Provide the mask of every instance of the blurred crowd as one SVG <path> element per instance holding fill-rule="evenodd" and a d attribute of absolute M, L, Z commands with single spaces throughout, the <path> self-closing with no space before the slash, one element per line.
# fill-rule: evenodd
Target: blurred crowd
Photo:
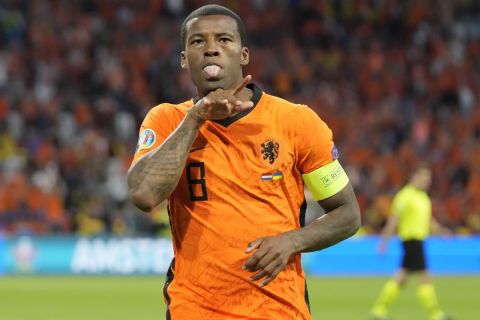
<path fill-rule="evenodd" d="M 214 1 L 229 6 L 243 17 L 247 28 L 251 60 L 246 70 L 265 91 L 311 107 L 330 125 L 344 165 L 354 185 L 361 208 L 365 233 L 377 233 L 384 224 L 393 195 L 408 179 L 410 170 L 421 161 L 428 162 L 435 173 L 431 192 L 435 217 L 457 233 L 480 233 L 480 0 L 441 1 L 367 0 L 319 1 L 291 0 Z M 162 102 L 182 102 L 194 96 L 195 92 L 187 73 L 180 68 L 180 25 L 188 12 L 210 1 L 154 0 L 71 1 L 65 0 L 2 0 L 0 4 L 0 234 L 37 234 L 74 233 L 87 235 L 110 234 L 127 235 L 154 234 L 164 230 L 168 219 L 163 206 L 148 214 L 140 214 L 128 200 L 126 175 L 136 144 L 138 128 L 147 110 Z"/>

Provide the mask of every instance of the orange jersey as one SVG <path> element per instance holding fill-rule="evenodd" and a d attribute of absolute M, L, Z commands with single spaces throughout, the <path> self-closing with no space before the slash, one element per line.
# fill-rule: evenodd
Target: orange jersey
<path fill-rule="evenodd" d="M 301 174 L 311 172 L 333 161 L 335 154 L 331 130 L 309 107 L 294 104 L 263 92 L 254 85 L 248 85 L 254 91 L 253 100 L 255 106 L 250 110 L 223 121 L 206 121 L 200 129 L 198 135 L 191 148 L 184 171 L 176 188 L 169 198 L 169 208 L 173 237 L 175 259 L 169 272 L 164 291 L 171 319 L 311 319 L 306 300 L 307 295 L 304 272 L 301 266 L 300 254 L 295 256 L 270 284 L 264 287 L 248 279 L 253 273 L 242 270 L 242 266 L 251 255 L 244 252 L 248 244 L 259 237 L 270 236 L 300 228 L 304 222 L 306 205 Z M 161 104 L 150 111 L 141 126 L 139 144 L 134 161 L 159 146 L 180 123 L 195 102 L 191 100 L 177 105 Z"/>

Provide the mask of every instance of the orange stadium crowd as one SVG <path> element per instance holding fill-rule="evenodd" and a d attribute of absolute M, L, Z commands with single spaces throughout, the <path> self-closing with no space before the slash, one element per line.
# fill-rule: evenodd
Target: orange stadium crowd
<path fill-rule="evenodd" d="M 413 166 L 422 161 L 429 162 L 435 175 L 431 192 L 435 217 L 457 233 L 480 233 L 480 2 L 472 0 L 454 1 L 352 0 L 340 1 L 252 0 L 247 1 L 215 1 L 232 8 L 244 18 L 247 27 L 251 61 L 245 71 L 253 75 L 253 81 L 266 91 L 311 107 L 330 125 L 344 165 L 354 185 L 362 213 L 364 233 L 377 233 L 385 222 L 393 194 L 406 182 Z M 187 12 L 209 1 L 127 0 L 105 1 L 35 1 L 5 0 L 0 3 L 0 234 L 43 234 L 62 233 L 95 234 L 151 234 L 161 229 L 156 213 L 140 215 L 128 199 L 126 175 L 135 148 L 140 121 L 150 108 L 162 102 L 182 102 L 195 94 L 187 74 L 180 69 L 180 25 Z"/>

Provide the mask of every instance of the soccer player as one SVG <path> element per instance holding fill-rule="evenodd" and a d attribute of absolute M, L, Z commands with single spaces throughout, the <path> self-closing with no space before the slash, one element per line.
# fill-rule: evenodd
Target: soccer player
<path fill-rule="evenodd" d="M 413 173 L 409 183 L 402 188 L 394 197 L 390 215 L 384 228 L 379 246 L 379 252 L 384 253 L 389 239 L 395 231 L 398 224 L 398 233 L 402 242 L 404 253 L 401 267 L 394 277 L 384 285 L 372 311 L 372 318 L 377 320 L 388 319 L 388 307 L 394 300 L 410 275 L 418 273 L 420 282 L 417 289 L 417 296 L 423 306 L 430 315 L 430 320 L 445 320 L 449 319 L 439 306 L 434 287 L 428 274 L 424 250 L 424 241 L 430 230 L 440 233 L 451 234 L 449 230 L 440 225 L 431 214 L 431 201 L 427 193 L 431 183 L 431 171 L 426 165 L 420 165 Z"/>
<path fill-rule="evenodd" d="M 292 103 L 264 92 L 251 81 L 251 75 L 243 76 L 241 68 L 250 62 L 244 23 L 237 14 L 222 6 L 208 5 L 193 11 L 183 22 L 181 36 L 183 50 L 180 57 L 181 67 L 187 71 L 197 89 L 197 97 L 179 104 L 161 104 L 151 109 L 141 125 L 138 146 L 127 178 L 132 201 L 142 210 L 149 211 L 168 197 L 175 258 L 172 261 L 164 288 L 168 319 L 310 319 L 305 275 L 301 267 L 300 254 L 328 247 L 354 234 L 360 226 L 359 208 L 349 180 L 338 160 L 338 152 L 334 145 L 331 129 L 307 106 Z M 308 225 L 304 225 L 306 206 L 304 195 L 304 183 L 326 213 Z"/>

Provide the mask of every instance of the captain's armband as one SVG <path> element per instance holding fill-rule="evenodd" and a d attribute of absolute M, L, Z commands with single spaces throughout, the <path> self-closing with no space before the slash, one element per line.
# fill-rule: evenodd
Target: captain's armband
<path fill-rule="evenodd" d="M 302 174 L 302 177 L 305 184 L 315 200 L 323 200 L 334 195 L 343 189 L 348 184 L 349 180 L 347 175 L 338 160 L 334 161 L 321 167 L 316 170 L 306 174 Z"/>

